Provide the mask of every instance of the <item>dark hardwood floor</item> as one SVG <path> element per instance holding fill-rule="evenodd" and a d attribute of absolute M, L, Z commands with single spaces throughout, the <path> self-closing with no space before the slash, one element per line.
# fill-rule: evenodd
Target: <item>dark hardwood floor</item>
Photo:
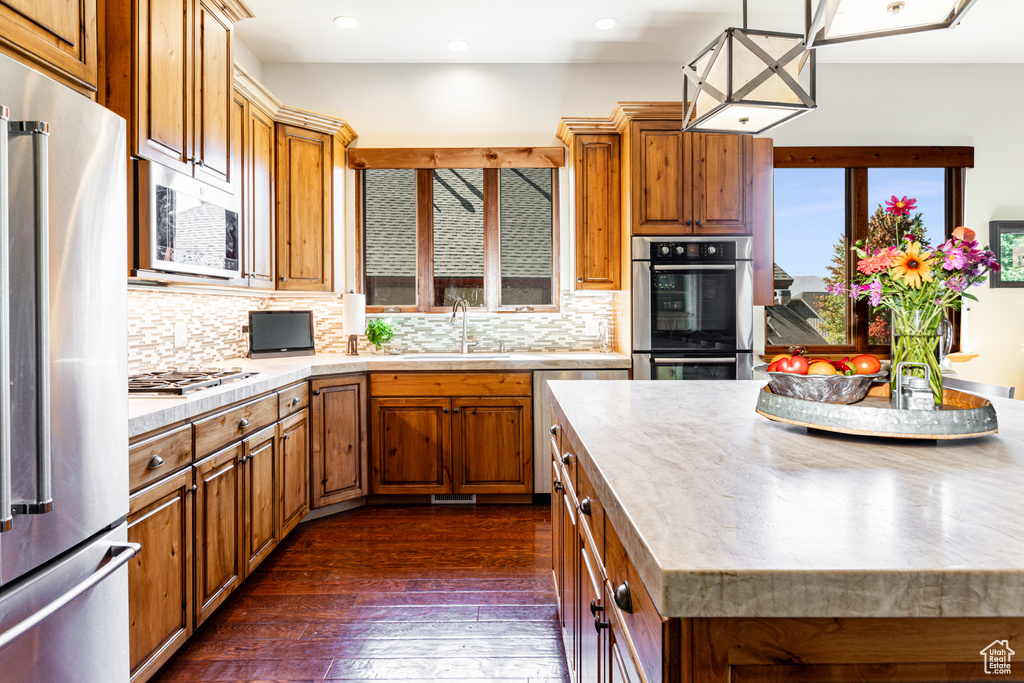
<path fill-rule="evenodd" d="M 152 680 L 156 683 L 204 681 L 306 681 L 333 680 L 502 682 L 507 683 L 561 683 L 568 681 L 551 580 L 551 526 L 548 506 L 532 505 L 367 507 L 299 525 Z"/>

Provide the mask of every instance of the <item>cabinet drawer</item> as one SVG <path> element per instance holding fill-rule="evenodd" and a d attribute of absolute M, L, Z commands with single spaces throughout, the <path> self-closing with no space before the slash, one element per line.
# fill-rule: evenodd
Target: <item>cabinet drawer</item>
<path fill-rule="evenodd" d="M 563 482 L 568 490 L 572 491 L 573 495 L 578 499 L 577 478 L 577 465 L 578 459 L 574 451 L 572 446 L 567 439 L 562 439 L 561 442 L 562 447 L 561 452 L 555 451 L 556 445 L 552 439 L 552 456 L 561 466 L 565 476 Z"/>
<path fill-rule="evenodd" d="M 586 473 L 583 468 L 577 468 L 577 477 L 576 492 L 579 500 L 580 512 L 579 517 L 587 531 L 593 543 L 601 565 L 605 564 L 605 541 L 604 537 L 605 515 L 603 507 Z"/>
<path fill-rule="evenodd" d="M 129 454 L 130 491 L 135 491 L 191 463 L 193 454 L 192 445 L 192 425 L 188 424 L 130 446 Z"/>
<path fill-rule="evenodd" d="M 608 523 L 605 530 L 606 566 L 615 616 L 620 624 L 625 642 L 633 652 L 644 680 L 654 683 L 669 679 L 664 674 L 665 660 L 663 656 L 668 639 L 667 632 L 672 623 L 662 619 L 612 526 Z"/>
<path fill-rule="evenodd" d="M 400 373 L 371 373 L 371 397 L 384 396 L 402 397 L 433 396 L 456 397 L 517 396 L 531 396 L 531 373 L 435 373 L 404 372 Z"/>
<path fill-rule="evenodd" d="M 309 400 L 309 391 L 307 382 L 301 382 L 282 390 L 278 393 L 279 401 L 278 413 L 281 419 L 289 416 L 299 411 L 308 406 Z"/>
<path fill-rule="evenodd" d="M 197 457 L 201 457 L 237 439 L 242 438 L 276 421 L 278 414 L 278 395 L 275 393 L 195 422 L 195 448 Z"/>

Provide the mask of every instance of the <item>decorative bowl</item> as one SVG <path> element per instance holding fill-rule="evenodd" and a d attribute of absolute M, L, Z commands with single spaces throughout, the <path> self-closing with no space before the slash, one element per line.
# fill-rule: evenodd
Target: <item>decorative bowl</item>
<path fill-rule="evenodd" d="M 777 395 L 804 400 L 837 404 L 851 404 L 863 400 L 873 382 L 885 380 L 888 376 L 888 367 L 884 366 L 879 372 L 859 375 L 804 375 L 766 370 L 769 365 L 760 365 L 753 368 L 768 376 L 770 390 Z"/>

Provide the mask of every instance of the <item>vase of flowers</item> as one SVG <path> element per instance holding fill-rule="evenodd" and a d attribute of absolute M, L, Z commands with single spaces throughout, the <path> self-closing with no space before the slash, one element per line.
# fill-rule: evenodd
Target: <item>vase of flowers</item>
<path fill-rule="evenodd" d="M 891 366 L 894 373 L 900 363 L 915 363 L 903 372 L 904 376 L 928 377 L 935 404 L 942 404 L 942 377 L 939 361 L 949 350 L 952 339 L 952 326 L 946 318 L 946 311 L 960 309 L 963 298 L 978 300 L 966 290 L 984 282 L 989 271 L 999 271 L 998 259 L 992 251 L 980 247 L 974 231 L 965 227 L 957 227 L 950 238 L 937 247 L 931 247 L 923 236 L 909 231 L 902 233 L 896 244 L 872 249 L 859 242 L 851 248 L 857 258 L 857 271 L 852 278 L 849 290 L 841 285 L 830 286 L 830 293 L 848 295 L 854 300 L 866 298 L 872 307 L 883 307 L 889 311 L 891 322 Z M 898 217 L 908 217 L 917 200 L 893 197 L 886 204 L 886 211 Z"/>

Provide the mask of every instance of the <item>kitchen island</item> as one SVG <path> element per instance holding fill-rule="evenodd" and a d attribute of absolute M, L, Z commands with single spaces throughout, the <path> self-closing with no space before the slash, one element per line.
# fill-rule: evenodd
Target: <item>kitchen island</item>
<path fill-rule="evenodd" d="M 600 661 L 624 661 L 626 651 L 647 680 L 836 680 L 984 680 L 985 648 L 995 640 L 1024 645 L 1024 402 L 993 398 L 1000 422 L 998 435 L 961 441 L 909 441 L 838 435 L 769 421 L 753 412 L 761 382 L 659 382 L 551 383 L 553 475 L 564 487 L 561 515 L 552 504 L 563 550 L 571 547 L 573 528 L 578 529 L 579 551 L 556 552 L 555 574 L 571 663 L 580 672 L 586 671 L 589 634 L 621 644 Z M 606 583 L 593 612 L 612 627 L 590 627 L 586 602 L 574 611 L 569 604 L 588 592 L 590 584 Z M 1009 675 L 1020 681 L 1024 663 Z M 564 558 L 582 552 L 583 562 Z"/>

